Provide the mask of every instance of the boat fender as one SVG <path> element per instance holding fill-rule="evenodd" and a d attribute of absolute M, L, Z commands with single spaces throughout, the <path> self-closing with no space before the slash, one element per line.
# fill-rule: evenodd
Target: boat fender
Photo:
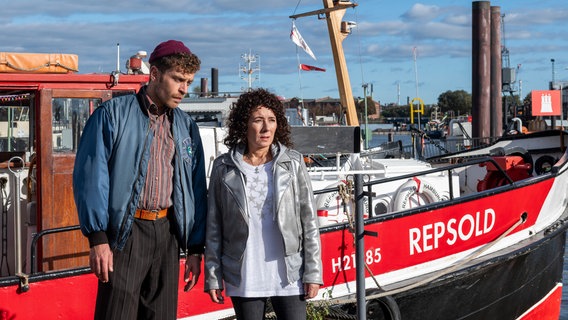
<path fill-rule="evenodd" d="M 392 202 L 392 210 L 397 211 L 410 209 L 410 208 L 444 200 L 444 198 L 433 185 L 424 180 L 417 177 L 413 177 L 401 185 L 395 192 L 394 200 Z"/>
<path fill-rule="evenodd" d="M 400 309 L 396 301 L 391 295 L 381 297 L 367 301 L 366 306 L 367 317 L 370 319 L 401 320 L 402 318 Z M 382 292 L 382 290 L 378 290 L 367 290 L 367 296 L 375 294 Z"/>
<path fill-rule="evenodd" d="M 549 155 L 544 155 L 536 160 L 534 166 L 535 173 L 538 175 L 542 175 L 542 174 L 550 172 L 550 171 L 556 162 L 555 158 Z"/>
<path fill-rule="evenodd" d="M 373 198 L 373 206 L 374 204 L 373 212 L 373 216 L 375 217 L 390 212 L 391 208 L 392 196 L 388 195 L 389 194 L 384 194 Z"/>

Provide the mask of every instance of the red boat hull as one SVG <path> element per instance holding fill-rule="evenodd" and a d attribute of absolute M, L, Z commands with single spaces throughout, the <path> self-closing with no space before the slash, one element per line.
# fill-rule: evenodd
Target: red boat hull
<path fill-rule="evenodd" d="M 91 273 L 84 273 L 72 276 L 55 277 L 36 281 L 33 276 L 30 280 L 29 290 L 25 292 L 21 291 L 16 279 L 13 279 L 14 284 L 5 286 L 0 285 L 0 319 L 90 319 L 94 313 L 98 279 Z M 179 285 L 178 318 L 183 318 L 196 315 L 210 314 L 209 319 L 222 317 L 232 313 L 232 304 L 228 298 L 223 305 L 212 303 L 209 297 L 203 290 L 203 280 L 202 275 L 195 288 L 188 292 L 183 292 L 183 272 L 180 272 Z M 185 262 L 181 259 L 180 266 L 182 271 Z"/>

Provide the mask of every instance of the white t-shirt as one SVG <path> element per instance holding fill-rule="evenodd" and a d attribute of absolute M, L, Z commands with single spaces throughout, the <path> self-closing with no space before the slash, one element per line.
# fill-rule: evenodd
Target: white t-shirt
<path fill-rule="evenodd" d="M 246 176 L 246 190 L 249 216 L 249 235 L 246 245 L 241 273 L 242 279 L 240 286 L 236 287 L 226 283 L 226 292 L 228 296 L 253 297 L 285 296 L 298 295 L 304 292 L 300 281 L 292 284 L 288 283 L 284 258 L 285 254 L 281 233 L 274 215 L 273 186 L 272 161 L 257 167 L 243 162 L 244 175 Z"/>

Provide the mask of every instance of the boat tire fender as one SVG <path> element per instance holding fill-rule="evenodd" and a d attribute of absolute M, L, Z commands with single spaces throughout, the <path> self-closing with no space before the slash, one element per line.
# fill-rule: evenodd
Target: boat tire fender
<path fill-rule="evenodd" d="M 378 298 L 367 301 L 366 308 L 367 315 L 369 319 L 402 320 L 400 309 L 395 299 L 391 296 L 384 296 L 379 298 Z"/>
<path fill-rule="evenodd" d="M 549 155 L 544 155 L 536 160 L 534 166 L 535 172 L 537 175 L 541 175 L 545 173 L 549 172 L 554 165 L 556 161 L 557 160 L 553 157 Z"/>

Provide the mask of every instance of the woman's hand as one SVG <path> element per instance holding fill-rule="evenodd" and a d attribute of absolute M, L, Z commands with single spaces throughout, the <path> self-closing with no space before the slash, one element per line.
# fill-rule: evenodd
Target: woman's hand
<path fill-rule="evenodd" d="M 218 289 L 212 289 L 214 290 L 209 290 L 208 292 L 212 301 L 219 304 L 223 304 L 224 302 L 224 298 L 222 295 L 222 290 Z"/>
<path fill-rule="evenodd" d="M 304 286 L 305 295 L 305 299 L 309 299 L 313 298 L 318 294 L 320 286 L 319 284 L 307 283 L 305 283 Z"/>

